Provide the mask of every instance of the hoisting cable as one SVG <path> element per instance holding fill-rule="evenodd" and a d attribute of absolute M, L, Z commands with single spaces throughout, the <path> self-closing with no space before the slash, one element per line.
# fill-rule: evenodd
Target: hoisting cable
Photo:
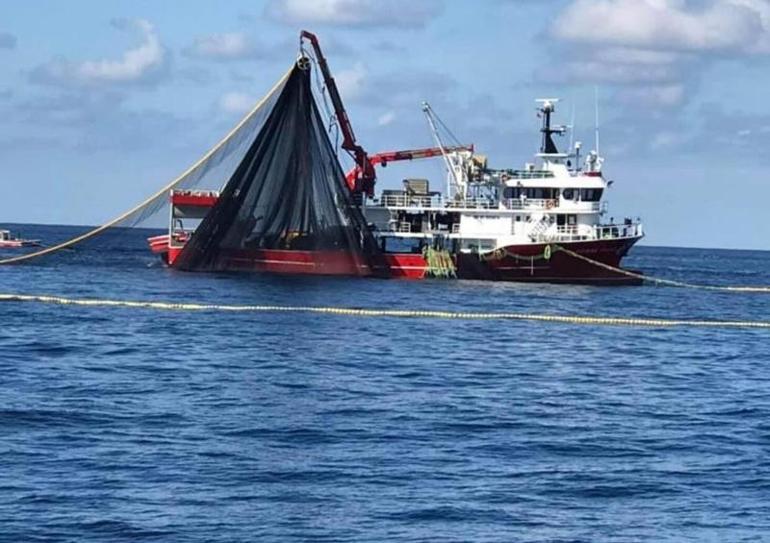
<path fill-rule="evenodd" d="M 770 321 L 736 321 L 700 320 L 596 316 L 557 315 L 505 312 L 465 312 L 430 310 L 409 310 L 339 307 L 259 305 L 234 305 L 191 303 L 74 298 L 43 295 L 11 294 L 0 294 L 0 302 L 23 302 L 92 307 L 117 307 L 174 311 L 201 312 L 281 313 L 300 313 L 381 318 L 386 317 L 399 318 L 478 320 L 504 320 L 527 321 L 567 324 L 661 328 L 683 327 L 749 329 L 770 329 Z"/>
<path fill-rule="evenodd" d="M 603 263 L 565 248 L 559 245 L 554 245 L 554 250 L 563 252 L 573 257 L 584 261 L 598 267 L 630 277 L 656 284 L 685 288 L 715 291 L 753 293 L 770 293 L 770 286 L 728 286 L 702 285 L 673 280 L 654 277 L 637 273 Z"/>
<path fill-rule="evenodd" d="M 146 199 L 129 210 L 104 224 L 73 238 L 55 245 L 30 253 L 0 260 L 0 265 L 16 263 L 53 253 L 70 247 L 100 234 L 106 230 L 120 223 L 178 185 L 192 172 L 207 160 L 216 152 L 230 141 L 235 134 L 251 119 L 264 104 L 288 78 L 292 70 L 293 66 L 279 80 L 273 87 L 241 120 L 238 124 L 195 163 L 173 180 Z"/>

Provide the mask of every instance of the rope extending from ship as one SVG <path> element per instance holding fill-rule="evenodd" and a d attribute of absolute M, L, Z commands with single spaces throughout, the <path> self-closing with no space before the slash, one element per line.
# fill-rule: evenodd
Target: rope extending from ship
<path fill-rule="evenodd" d="M 75 298 L 45 295 L 11 294 L 0 294 L 0 302 L 36 303 L 69 306 L 129 308 L 171 311 L 200 312 L 282 313 L 299 313 L 380 318 L 452 319 L 465 320 L 507 320 L 540 322 L 564 324 L 661 328 L 687 327 L 696 328 L 754 329 L 770 329 L 770 321 L 738 321 L 671 319 L 627 317 L 563 315 L 504 312 L 464 312 L 433 310 L 411 310 L 339 307 L 260 305 L 235 305 L 192 303 Z"/>
<path fill-rule="evenodd" d="M 55 245 L 30 253 L 0 260 L 0 265 L 17 263 L 57 252 L 71 247 L 77 244 L 94 237 L 119 224 L 149 205 L 158 198 L 169 192 L 187 178 L 193 171 L 204 163 L 231 140 L 236 133 L 254 116 L 267 101 L 285 82 L 293 69 L 289 69 L 270 90 L 241 120 L 237 125 L 197 161 L 177 177 L 140 203 L 113 219 L 80 235 Z"/>
<path fill-rule="evenodd" d="M 655 277 L 634 272 L 617 267 L 609 265 L 583 255 L 559 245 L 554 245 L 554 251 L 559 251 L 603 269 L 648 282 L 659 285 L 664 285 L 676 287 L 714 291 L 729 292 L 752 293 L 770 293 L 770 286 L 728 286 L 704 285 L 685 282 Z"/>

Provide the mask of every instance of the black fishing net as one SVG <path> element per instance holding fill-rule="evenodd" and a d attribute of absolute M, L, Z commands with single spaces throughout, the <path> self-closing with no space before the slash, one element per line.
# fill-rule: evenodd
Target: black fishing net
<path fill-rule="evenodd" d="M 350 273 L 358 275 L 387 275 L 387 266 L 358 206 L 354 202 L 333 147 L 328 137 L 311 90 L 310 71 L 297 64 L 291 73 L 260 130 L 222 191 L 217 202 L 200 224 L 174 263 L 175 267 L 186 270 L 218 270 L 247 268 L 250 260 L 257 263 L 273 259 L 276 251 L 302 251 L 311 273 Z M 324 262 L 335 261 L 335 266 L 324 269 Z M 269 258 L 263 254 L 273 250 Z"/>

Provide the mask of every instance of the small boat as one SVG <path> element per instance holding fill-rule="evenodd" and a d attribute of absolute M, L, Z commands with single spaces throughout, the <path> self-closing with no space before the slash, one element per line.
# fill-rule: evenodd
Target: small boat
<path fill-rule="evenodd" d="M 18 235 L 14 236 L 9 230 L 0 230 L 0 248 L 13 248 L 32 247 L 41 246 L 40 240 L 32 239 L 23 239 L 18 237 Z"/>

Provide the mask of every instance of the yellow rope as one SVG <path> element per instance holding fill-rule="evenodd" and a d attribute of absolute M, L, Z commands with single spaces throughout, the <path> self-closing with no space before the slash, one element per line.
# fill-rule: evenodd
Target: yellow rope
<path fill-rule="evenodd" d="M 462 312 L 431 310 L 411 310 L 302 306 L 252 305 L 233 305 L 94 299 L 80 299 L 46 295 L 0 294 L 0 302 L 28 302 L 93 307 L 119 307 L 179 311 L 261 312 L 302 313 L 370 317 L 482 320 L 513 320 L 588 325 L 624 326 L 662 328 L 681 327 L 737 328 L 770 329 L 770 321 L 727 321 L 705 320 L 684 320 L 648 318 L 558 315 L 500 312 L 483 313 L 479 312 Z"/>
<path fill-rule="evenodd" d="M 61 243 L 38 251 L 10 258 L 0 260 L 0 265 L 15 263 L 50 254 L 69 247 L 93 237 L 118 224 L 172 189 L 228 142 L 252 117 L 288 78 L 293 66 L 254 107 L 233 129 L 196 162 L 176 178 L 139 204 L 110 221 L 83 234 Z"/>
<path fill-rule="evenodd" d="M 770 293 L 770 286 L 725 286 L 701 285 L 678 281 L 653 277 L 629 271 L 600 262 L 558 245 L 554 245 L 555 249 L 601 268 L 634 278 L 654 283 L 678 287 L 715 291 L 757 293 Z"/>

